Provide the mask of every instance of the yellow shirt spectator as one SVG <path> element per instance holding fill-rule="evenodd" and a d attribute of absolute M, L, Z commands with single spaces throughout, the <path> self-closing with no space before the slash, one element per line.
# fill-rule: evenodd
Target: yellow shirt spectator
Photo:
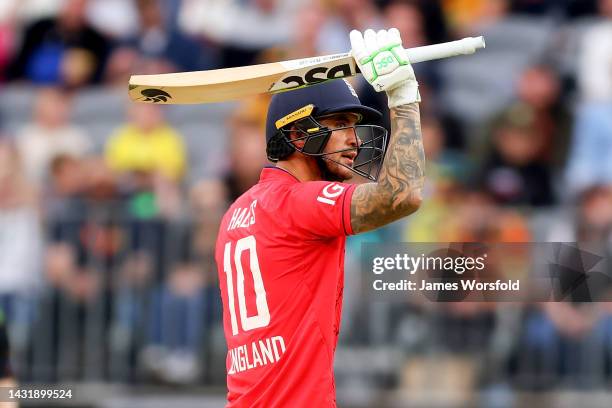
<path fill-rule="evenodd" d="M 113 170 L 121 172 L 158 172 L 176 182 L 183 176 L 186 166 L 186 160 L 185 149 L 180 135 L 168 125 L 160 125 L 146 132 L 133 125 L 125 125 L 112 136 L 106 148 L 106 159 L 108 164 Z"/>

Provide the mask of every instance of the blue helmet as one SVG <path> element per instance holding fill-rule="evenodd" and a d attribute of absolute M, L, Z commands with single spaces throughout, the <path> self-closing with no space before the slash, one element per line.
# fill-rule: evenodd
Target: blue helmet
<path fill-rule="evenodd" d="M 353 87 L 344 79 L 328 81 L 318 84 L 277 94 L 273 96 L 268 109 L 266 124 L 267 155 L 269 160 L 274 162 L 285 159 L 295 152 L 317 157 L 323 160 L 331 160 L 370 180 L 376 180 L 383 160 L 387 141 L 387 130 L 377 124 L 382 115 L 376 110 L 362 105 Z M 333 130 L 322 125 L 316 120 L 320 117 L 343 112 L 356 113 L 360 118 L 357 125 L 353 126 L 357 143 L 357 155 L 351 168 L 325 156 L 339 152 L 323 152 L 329 138 Z M 305 141 L 303 147 L 299 147 L 294 143 L 299 140 Z"/>

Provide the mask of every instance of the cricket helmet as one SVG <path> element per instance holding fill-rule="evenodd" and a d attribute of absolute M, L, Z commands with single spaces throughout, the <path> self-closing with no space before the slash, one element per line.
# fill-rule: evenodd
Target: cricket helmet
<path fill-rule="evenodd" d="M 297 152 L 324 160 L 329 160 L 371 180 L 376 180 L 383 161 L 387 143 L 387 129 L 377 125 L 382 115 L 376 110 L 363 105 L 351 85 L 344 79 L 328 81 L 318 84 L 274 95 L 269 106 L 266 123 L 267 156 L 270 161 L 276 162 L 284 159 Z M 324 126 L 317 120 L 335 113 L 353 113 L 359 116 L 358 124 L 348 127 L 353 129 L 357 142 L 356 147 L 330 152 L 323 152 L 333 130 Z M 348 150 L 356 150 L 357 154 L 351 167 L 334 160 L 327 156 Z M 305 141 L 301 147 L 295 143 L 299 141 Z"/>

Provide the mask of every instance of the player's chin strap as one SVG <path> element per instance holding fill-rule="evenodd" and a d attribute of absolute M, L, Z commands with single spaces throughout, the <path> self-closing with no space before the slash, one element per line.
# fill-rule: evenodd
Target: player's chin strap
<path fill-rule="evenodd" d="M 290 129 L 282 129 L 268 142 L 267 149 L 268 160 L 275 162 L 286 158 L 295 151 L 339 165 L 369 180 L 376 181 L 378 177 L 387 146 L 387 131 L 383 127 L 375 125 L 357 125 L 331 129 L 323 126 L 311 117 L 307 117 L 293 123 Z M 323 151 L 333 131 L 352 128 L 355 136 L 355 147 L 324 153 Z M 337 160 L 331 158 L 332 155 L 345 153 L 343 152 L 356 151 L 357 155 L 353 159 L 353 165 L 349 166 Z M 324 171 L 325 166 L 321 166 Z"/>

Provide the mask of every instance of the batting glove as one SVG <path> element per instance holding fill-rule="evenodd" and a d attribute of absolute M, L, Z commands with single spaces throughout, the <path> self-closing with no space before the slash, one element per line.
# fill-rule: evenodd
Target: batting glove
<path fill-rule="evenodd" d="M 364 77 L 374 88 L 377 92 L 386 91 L 388 98 L 388 104 L 390 108 L 415 102 L 420 102 L 420 96 L 418 90 L 418 84 L 413 70 L 403 48 L 399 31 L 395 27 L 388 30 L 373 31 L 369 29 L 362 33 L 356 30 L 351 31 L 350 38 L 352 48 L 351 52 Z"/>

